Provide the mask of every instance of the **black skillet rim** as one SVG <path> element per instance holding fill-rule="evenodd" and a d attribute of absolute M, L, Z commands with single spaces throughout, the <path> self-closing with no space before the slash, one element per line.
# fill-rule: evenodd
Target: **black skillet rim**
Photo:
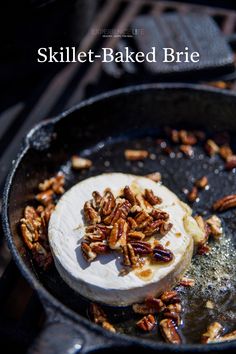
<path fill-rule="evenodd" d="M 72 112 L 76 111 L 85 106 L 117 96 L 127 95 L 133 92 L 153 90 L 159 91 L 188 90 L 199 92 L 207 92 L 222 96 L 232 97 L 236 99 L 236 93 L 231 92 L 224 90 L 211 87 L 194 84 L 176 83 L 156 83 L 152 84 L 144 84 L 131 86 L 110 91 L 100 94 L 79 103 L 67 110 L 54 117 L 39 123 L 29 131 L 24 140 L 21 148 L 11 168 L 6 180 L 3 193 L 2 214 L 2 219 L 4 234 L 13 258 L 17 266 L 25 278 L 36 291 L 44 307 L 49 305 L 67 318 L 71 320 L 76 324 L 80 324 L 89 331 L 101 335 L 111 343 L 118 339 L 122 340 L 123 344 L 141 346 L 152 349 L 168 350 L 172 352 L 212 352 L 216 351 L 220 352 L 228 350 L 236 349 L 236 341 L 226 343 L 202 344 L 181 344 L 177 346 L 170 344 L 158 342 L 153 342 L 147 339 L 132 337 L 124 334 L 116 333 L 111 333 L 97 325 L 94 324 L 87 319 L 67 307 L 55 297 L 43 286 L 30 269 L 26 266 L 15 245 L 10 230 L 8 210 L 8 201 L 13 179 L 16 171 L 20 164 L 22 159 L 25 155 L 30 147 L 30 140 L 34 133 L 42 127 L 47 125 L 54 124 L 68 116 Z"/>

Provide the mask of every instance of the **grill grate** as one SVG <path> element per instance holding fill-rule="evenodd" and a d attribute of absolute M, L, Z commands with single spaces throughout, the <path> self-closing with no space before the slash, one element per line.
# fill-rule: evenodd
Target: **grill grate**
<path fill-rule="evenodd" d="M 33 90 L 31 95 L 23 101 L 17 102 L 0 114 L 0 188 L 2 188 L 10 163 L 18 150 L 23 137 L 30 128 L 39 121 L 50 116 L 54 115 L 76 103 L 82 99 L 106 90 L 115 88 L 137 82 L 134 79 L 137 69 L 134 65 L 128 63 L 118 66 L 113 63 L 104 67 L 100 61 L 87 64 L 73 63 L 66 66 L 49 80 Z M 113 37 L 103 37 L 97 29 L 118 28 L 123 34 L 138 15 L 154 15 L 173 12 L 184 14 L 191 12 L 208 14 L 215 20 L 233 50 L 236 50 L 236 11 L 207 6 L 173 2 L 144 0 L 128 1 L 118 0 L 112 1 L 106 0 L 100 9 L 89 31 L 80 43 L 79 51 L 86 51 L 90 48 L 98 54 L 101 47 L 111 47 L 120 51 L 129 42 L 127 38 Z M 0 330 L 0 342 L 8 345 L 9 352 L 15 352 L 16 347 L 19 354 L 25 352 L 34 338 L 39 332 L 44 316 L 42 308 L 36 296 L 19 273 L 11 258 L 2 237 L 0 243 Z M 232 73 L 214 80 L 226 80 L 227 84 L 221 82 L 222 86 L 236 91 L 236 70 Z M 151 77 L 147 76 L 143 82 L 150 82 Z"/>

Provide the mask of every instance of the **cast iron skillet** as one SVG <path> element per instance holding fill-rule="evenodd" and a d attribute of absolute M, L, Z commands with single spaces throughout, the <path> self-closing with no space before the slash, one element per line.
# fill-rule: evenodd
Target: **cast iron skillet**
<path fill-rule="evenodd" d="M 66 188 L 80 180 L 105 171 L 118 171 L 143 174 L 159 169 L 165 175 L 165 183 L 182 197 L 180 188 L 189 183 L 189 178 L 197 173 L 201 172 L 202 162 L 190 162 L 188 167 L 183 170 L 181 160 L 167 159 L 167 163 L 163 166 L 152 160 L 147 164 L 127 163 L 123 157 L 124 146 L 138 146 L 138 138 L 156 136 L 165 125 L 188 128 L 204 128 L 212 131 L 225 129 L 236 133 L 236 98 L 234 94 L 212 89 L 203 89 L 193 85 L 173 84 L 153 84 L 125 88 L 103 94 L 83 102 L 58 116 L 40 124 L 30 131 L 8 177 L 4 191 L 2 215 L 5 234 L 14 259 L 24 276 L 36 290 L 46 312 L 47 320 L 44 329 L 30 352 L 50 353 L 103 352 L 114 352 L 127 349 L 133 350 L 144 349 L 150 352 L 182 353 L 193 352 L 233 352 L 236 348 L 236 342 L 209 345 L 187 344 L 176 346 L 121 334 L 112 334 L 93 324 L 85 318 L 86 300 L 79 297 L 62 281 L 55 269 L 46 274 L 35 268 L 29 255 L 22 243 L 17 226 L 25 205 L 33 201 L 35 189 L 39 182 L 55 174 L 60 168 L 66 173 Z M 214 183 L 214 192 L 202 198 L 198 206 L 198 211 L 203 211 L 218 197 L 231 193 L 235 177 L 225 183 L 216 175 L 212 174 L 211 178 Z M 70 170 L 69 162 L 71 155 L 76 153 L 92 157 L 95 166 L 88 172 L 75 173 Z M 231 211 L 226 213 L 228 220 L 226 227 L 229 234 L 233 234 L 235 226 L 230 220 Z"/>

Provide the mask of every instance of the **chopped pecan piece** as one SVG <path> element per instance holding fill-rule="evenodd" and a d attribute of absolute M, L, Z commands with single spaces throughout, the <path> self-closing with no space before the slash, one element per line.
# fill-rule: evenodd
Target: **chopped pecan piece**
<path fill-rule="evenodd" d="M 128 226 L 127 222 L 123 219 L 119 219 L 114 225 L 112 230 L 108 239 L 108 244 L 111 249 L 118 249 L 121 247 L 125 246 L 127 241 L 127 236 Z"/>
<path fill-rule="evenodd" d="M 160 173 L 158 172 L 155 172 L 151 173 L 145 176 L 155 182 L 157 182 L 157 183 L 161 181 L 161 177 L 162 178 Z"/>
<path fill-rule="evenodd" d="M 202 336 L 202 343 L 209 343 L 213 340 L 218 337 L 223 328 L 221 324 L 217 322 L 214 322 L 208 326 L 207 330 Z"/>
<path fill-rule="evenodd" d="M 97 254 L 91 249 L 90 245 L 86 242 L 81 242 L 81 247 L 82 253 L 85 259 L 89 262 L 93 261 L 97 256 Z"/>
<path fill-rule="evenodd" d="M 179 133 L 179 131 L 175 129 L 171 129 L 170 134 L 170 138 L 174 144 L 175 142 L 176 144 L 180 142 Z"/>
<path fill-rule="evenodd" d="M 208 300 L 205 305 L 206 308 L 210 309 L 214 309 L 215 306 L 213 302 L 209 300 Z"/>
<path fill-rule="evenodd" d="M 131 187 L 127 186 L 124 189 L 124 197 L 129 201 L 132 206 L 136 204 L 136 199 L 134 194 L 130 188 Z"/>
<path fill-rule="evenodd" d="M 131 244 L 127 243 L 129 244 L 123 246 L 122 248 L 123 254 L 123 261 L 124 265 L 129 266 L 131 266 L 136 267 L 138 264 L 138 258 L 135 254 L 134 250 Z"/>
<path fill-rule="evenodd" d="M 89 169 L 92 165 L 92 161 L 88 159 L 84 158 L 74 155 L 73 157 L 72 155 L 71 161 L 73 169 L 80 170 L 85 169 Z"/>
<path fill-rule="evenodd" d="M 195 202 L 197 200 L 198 196 L 198 191 L 197 187 L 194 186 L 191 191 L 189 191 L 188 195 L 187 193 L 187 197 L 189 201 L 190 202 Z"/>
<path fill-rule="evenodd" d="M 136 326 L 142 330 L 146 332 L 148 331 L 152 331 L 154 329 L 156 325 L 156 321 L 154 316 L 150 314 L 147 316 L 145 316 L 140 320 L 136 323 Z"/>
<path fill-rule="evenodd" d="M 171 304 L 180 303 L 180 299 L 178 295 L 177 291 L 166 291 L 160 296 L 162 297 L 160 297 L 163 302 L 167 305 Z"/>
<path fill-rule="evenodd" d="M 202 239 L 198 241 L 198 246 L 200 246 L 204 245 L 207 241 L 209 237 L 209 230 L 210 232 L 209 228 L 207 224 L 202 217 L 203 216 L 197 215 L 193 218 L 196 220 L 196 221 L 199 227 L 203 232 L 204 233 Z"/>
<path fill-rule="evenodd" d="M 201 178 L 196 180 L 195 182 L 195 186 L 199 188 L 204 189 L 208 184 L 208 178 L 205 176 L 201 177 Z"/>
<path fill-rule="evenodd" d="M 47 190 L 37 194 L 36 197 L 36 199 L 37 201 L 45 206 L 46 206 L 52 203 L 53 201 L 54 191 L 52 189 L 48 189 L 50 190 Z"/>
<path fill-rule="evenodd" d="M 132 240 L 135 241 L 135 240 L 138 241 L 143 240 L 145 238 L 145 234 L 143 232 L 139 231 L 132 231 L 128 233 L 128 238 L 131 242 Z"/>
<path fill-rule="evenodd" d="M 221 235 L 222 237 L 223 231 L 220 218 L 219 219 L 216 215 L 212 215 L 211 217 L 206 220 L 206 224 L 208 225 L 210 230 L 210 234 L 215 238 L 218 239 Z"/>
<path fill-rule="evenodd" d="M 183 145 L 180 145 L 179 149 L 182 153 L 188 157 L 192 157 L 194 155 L 194 151 L 191 145 L 187 145 L 181 144 Z"/>
<path fill-rule="evenodd" d="M 152 253 L 152 248 L 149 242 L 143 241 L 130 241 L 130 245 L 131 244 L 133 249 L 135 253 L 136 254 L 143 255 L 147 255 Z"/>
<path fill-rule="evenodd" d="M 113 333 L 116 333 L 116 330 L 112 324 L 107 321 L 105 321 L 102 323 L 102 327 L 107 330 Z"/>
<path fill-rule="evenodd" d="M 153 221 L 147 224 L 147 225 L 143 230 L 143 234 L 144 232 L 145 236 L 149 237 L 155 234 L 160 233 L 160 229 L 162 224 L 166 222 L 163 220 L 156 220 L 154 221 Z"/>
<path fill-rule="evenodd" d="M 112 192 L 108 189 L 106 191 L 105 189 L 104 195 L 100 203 L 100 209 L 101 207 L 100 213 L 101 211 L 102 216 L 105 216 L 103 217 L 110 215 L 115 206 L 115 198 Z"/>
<path fill-rule="evenodd" d="M 164 262 L 162 263 L 167 263 L 173 260 L 174 255 L 173 255 L 172 251 L 164 247 L 164 246 L 160 244 L 156 246 L 155 247 L 153 250 L 153 258 L 155 262 L 159 263 Z"/>
<path fill-rule="evenodd" d="M 25 219 L 29 219 L 33 220 L 37 218 L 38 216 L 38 214 L 34 207 L 30 206 L 26 206 L 24 210 L 24 217 Z"/>
<path fill-rule="evenodd" d="M 144 196 L 147 201 L 153 206 L 157 204 L 161 204 L 162 203 L 162 199 L 157 196 L 156 197 L 151 189 L 145 189 L 145 193 Z"/>
<path fill-rule="evenodd" d="M 169 319 L 163 319 L 160 323 L 160 327 L 162 335 L 164 339 L 167 343 L 178 344 L 182 343 L 181 342 L 181 339 L 176 329 L 174 320 Z"/>
<path fill-rule="evenodd" d="M 232 150 L 229 145 L 224 145 L 219 148 L 219 153 L 222 158 L 226 161 L 229 159 L 227 158 L 230 158 L 233 154 Z"/>
<path fill-rule="evenodd" d="M 212 139 L 208 139 L 205 144 L 205 149 L 206 151 L 209 156 L 213 156 L 219 152 L 219 147 Z"/>
<path fill-rule="evenodd" d="M 35 234 L 34 230 L 32 231 L 28 228 L 27 224 L 23 221 L 21 221 L 21 231 L 23 239 L 28 248 L 31 249 L 33 248 L 33 243 L 35 239 Z"/>
<path fill-rule="evenodd" d="M 218 211 L 220 212 L 225 211 L 236 206 L 236 194 L 232 194 L 219 199 L 214 203 L 212 207 L 214 211 Z"/>
<path fill-rule="evenodd" d="M 229 157 L 228 158 L 225 164 L 225 169 L 227 170 L 231 170 L 235 168 L 236 168 L 236 155 L 233 155 Z"/>
<path fill-rule="evenodd" d="M 148 151 L 144 150 L 134 150 L 128 149 L 124 152 L 126 160 L 132 161 L 143 160 L 147 158 L 149 154 Z"/>
<path fill-rule="evenodd" d="M 99 214 L 93 207 L 91 202 L 89 201 L 87 201 L 84 205 L 84 215 L 86 220 L 89 224 L 93 224 L 100 223 L 101 219 L 100 215 Z"/>
<path fill-rule="evenodd" d="M 186 287 L 193 287 L 195 284 L 195 280 L 187 277 L 183 277 L 180 281 L 179 284 Z"/>

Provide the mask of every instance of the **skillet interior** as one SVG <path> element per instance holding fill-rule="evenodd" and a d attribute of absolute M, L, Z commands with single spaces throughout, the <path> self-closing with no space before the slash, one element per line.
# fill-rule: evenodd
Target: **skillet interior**
<path fill-rule="evenodd" d="M 200 202 L 194 205 L 194 210 L 199 213 L 210 213 L 210 207 L 213 201 L 222 196 L 235 192 L 236 175 L 222 170 L 223 163 L 219 158 L 210 159 L 202 154 L 202 148 L 197 148 L 194 159 L 172 158 L 158 155 L 155 138 L 162 135 L 162 128 L 168 125 L 176 128 L 203 129 L 211 133 L 228 130 L 232 136 L 232 147 L 236 150 L 236 122 L 233 117 L 236 110 L 236 97 L 215 92 L 181 88 L 181 87 L 161 89 L 151 85 L 148 89 L 143 90 L 139 88 L 132 90 L 126 89 L 122 94 L 108 95 L 101 101 L 92 100 L 91 104 L 72 111 L 63 119 L 57 119 L 56 123 L 50 123 L 35 131 L 29 138 L 30 147 L 21 159 L 20 168 L 16 169 L 10 193 L 9 206 L 10 224 L 15 243 L 25 262 L 33 271 L 42 284 L 58 299 L 77 313 L 87 316 L 87 301 L 76 294 L 62 281 L 54 268 L 47 274 L 34 268 L 29 255 L 23 246 L 19 236 L 17 224 L 22 215 L 23 207 L 33 201 L 34 191 L 40 181 L 53 175 L 61 168 L 66 175 L 66 187 L 68 188 L 80 180 L 104 172 L 118 171 L 143 175 L 157 170 L 162 173 L 164 183 L 185 201 L 185 196 L 181 189 L 191 187 L 194 178 L 208 175 L 210 184 L 210 190 L 202 193 Z M 199 337 L 209 323 L 217 319 L 230 330 L 236 327 L 235 282 L 235 240 L 233 236 L 235 231 L 235 210 L 222 214 L 227 238 L 223 243 L 221 253 L 218 246 L 207 266 L 203 270 L 202 277 L 199 276 L 200 265 L 196 264 L 192 271 L 198 285 L 191 290 L 182 290 L 182 298 L 187 307 L 184 316 L 185 324 L 182 332 L 187 336 L 190 343 L 199 342 Z M 126 162 L 122 154 L 126 147 L 147 148 L 156 155 L 156 159 L 149 159 L 143 163 L 137 162 Z M 111 320 L 126 333 L 137 334 L 130 330 L 130 310 L 126 309 L 122 312 L 115 309 L 109 309 Z M 95 164 L 89 171 L 77 172 L 71 171 L 69 162 L 71 155 L 76 153 L 91 158 Z M 204 308 L 205 303 L 209 298 L 217 303 L 217 311 L 210 311 Z M 158 336 L 149 334 L 145 336 L 156 341 Z M 213 279 L 217 270 L 219 279 Z M 190 318 L 190 311 L 194 315 Z"/>

